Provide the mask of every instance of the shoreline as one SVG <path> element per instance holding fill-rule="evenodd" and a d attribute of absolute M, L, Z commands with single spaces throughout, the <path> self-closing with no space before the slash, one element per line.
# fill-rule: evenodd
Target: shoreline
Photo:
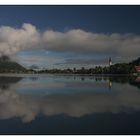
<path fill-rule="evenodd" d="M 42 76 L 46 75 L 59 76 L 87 76 L 102 77 L 138 77 L 139 75 L 136 76 L 131 74 L 75 74 L 61 73 L 62 74 L 58 73 L 0 73 L 0 76 L 12 76 L 10 77 L 15 76 L 22 76 L 20 77 L 26 76 L 24 77 L 29 76 Z"/>

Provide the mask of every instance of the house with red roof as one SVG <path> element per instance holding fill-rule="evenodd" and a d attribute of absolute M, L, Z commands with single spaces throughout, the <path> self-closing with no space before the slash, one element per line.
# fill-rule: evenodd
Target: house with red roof
<path fill-rule="evenodd" d="M 139 73 L 140 73 L 140 66 L 135 66 L 136 72 Z"/>

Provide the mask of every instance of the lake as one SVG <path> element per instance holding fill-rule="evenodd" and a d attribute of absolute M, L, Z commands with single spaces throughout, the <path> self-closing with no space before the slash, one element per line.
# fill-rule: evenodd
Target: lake
<path fill-rule="evenodd" d="M 47 74 L 37 75 L 24 75 L 17 74 L 13 75 L 1 75 L 0 78 L 0 134 L 140 134 L 140 78 L 135 77 L 117 76 L 103 76 L 105 77 L 99 76 L 71 75 L 51 75 Z"/>

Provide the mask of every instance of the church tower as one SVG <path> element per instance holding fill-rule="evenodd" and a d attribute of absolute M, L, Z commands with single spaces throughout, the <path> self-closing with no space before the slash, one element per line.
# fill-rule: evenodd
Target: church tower
<path fill-rule="evenodd" d="M 112 61 L 110 56 L 109 58 L 109 66 L 113 65 L 112 64 Z"/>

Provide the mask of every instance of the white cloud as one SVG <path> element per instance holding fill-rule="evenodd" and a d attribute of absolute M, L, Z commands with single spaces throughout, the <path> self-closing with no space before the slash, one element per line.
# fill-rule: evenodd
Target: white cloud
<path fill-rule="evenodd" d="M 0 29 L 0 55 L 12 55 L 17 53 L 20 51 L 24 50 L 33 49 L 37 47 L 41 49 L 44 48 L 48 51 L 65 52 L 72 52 L 85 54 L 89 53 L 98 54 L 106 54 L 118 56 L 131 56 L 135 57 L 140 55 L 139 49 L 140 45 L 140 35 L 130 34 L 122 34 L 116 33 L 108 34 L 89 32 L 79 29 L 74 29 L 64 32 L 59 32 L 51 30 L 47 30 L 43 32 L 39 32 L 36 28 L 36 27 L 31 24 L 24 23 L 21 28 L 15 28 L 7 26 L 1 26 Z"/>
<path fill-rule="evenodd" d="M 29 49 L 29 48 L 37 46 L 40 40 L 40 35 L 35 26 L 34 26 L 30 24 L 25 24 L 27 23 L 23 24 L 21 28 L 19 29 L 13 28 L 8 26 L 4 26 L 0 27 L 0 55 L 12 55 L 22 50 Z"/>
<path fill-rule="evenodd" d="M 140 46 L 140 36 L 132 34 L 117 34 L 119 33 L 105 34 L 97 33 L 87 32 L 83 30 L 78 29 L 74 29 L 63 33 L 61 32 L 50 31 L 46 31 L 43 36 L 43 39 L 46 44 L 46 49 L 53 51 L 63 52 L 65 51 L 69 51 L 79 53 L 97 53 L 101 54 L 102 53 L 115 55 L 120 56 L 118 55 L 125 56 L 133 56 L 140 55 L 140 52 L 138 51 Z"/>

